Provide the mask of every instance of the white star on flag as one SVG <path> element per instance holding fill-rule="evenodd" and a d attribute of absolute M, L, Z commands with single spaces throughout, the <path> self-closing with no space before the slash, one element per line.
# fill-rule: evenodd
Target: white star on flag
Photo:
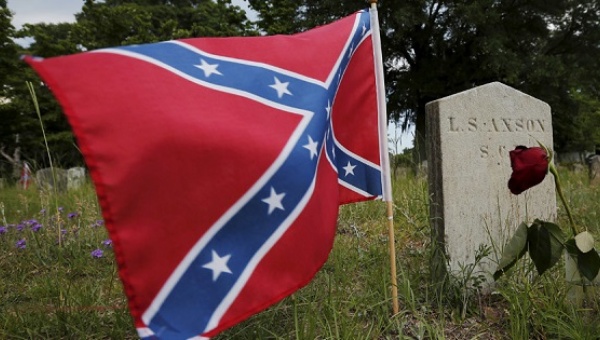
<path fill-rule="evenodd" d="M 288 89 L 289 82 L 285 82 L 283 83 L 276 77 L 274 77 L 275 83 L 269 86 L 277 91 L 278 98 L 283 98 L 281 97 L 285 94 L 292 95 L 292 94 Z"/>
<path fill-rule="evenodd" d="M 353 171 L 356 166 L 357 165 L 350 165 L 352 164 L 348 161 L 347 165 L 344 167 L 343 168 L 345 171 L 345 176 L 348 176 L 350 174 L 354 175 L 354 171 Z"/>
<path fill-rule="evenodd" d="M 204 71 L 204 74 L 206 78 L 210 77 L 210 75 L 214 74 L 223 75 L 217 70 L 218 64 L 209 64 L 203 59 L 201 59 L 201 64 L 199 65 L 193 65 L 196 67 Z"/>
<path fill-rule="evenodd" d="M 233 274 L 227 265 L 227 263 L 231 256 L 230 254 L 222 257 L 218 255 L 216 251 L 212 250 L 212 261 L 202 266 L 204 267 L 213 271 L 213 275 L 212 278 L 214 283 L 217 280 L 221 273 L 225 272 L 226 273 Z"/>
<path fill-rule="evenodd" d="M 310 156 L 311 160 L 315 157 L 313 156 L 317 156 L 317 151 L 318 143 L 314 141 L 311 137 L 312 136 L 308 136 L 309 141 L 308 144 L 302 146 L 310 151 Z"/>
<path fill-rule="evenodd" d="M 268 214 L 270 214 L 276 209 L 278 209 L 285 210 L 282 204 L 282 200 L 285 195 L 285 193 L 276 193 L 275 189 L 272 186 L 270 190 L 270 195 L 269 197 L 262 200 L 265 203 L 269 205 Z"/>

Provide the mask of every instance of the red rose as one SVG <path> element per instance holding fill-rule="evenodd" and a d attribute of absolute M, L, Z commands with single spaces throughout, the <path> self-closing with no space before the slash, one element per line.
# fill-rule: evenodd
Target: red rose
<path fill-rule="evenodd" d="M 524 146 L 517 146 L 514 150 L 510 151 L 511 168 L 514 170 L 508 183 L 508 187 L 513 194 L 517 195 L 530 188 L 542 182 L 548 172 L 549 160 L 546 150 L 540 147 L 534 147 L 528 148 Z"/>

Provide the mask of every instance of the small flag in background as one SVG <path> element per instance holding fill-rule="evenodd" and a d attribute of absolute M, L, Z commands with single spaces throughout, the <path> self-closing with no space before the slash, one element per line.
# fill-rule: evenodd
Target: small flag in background
<path fill-rule="evenodd" d="M 30 184 L 31 180 L 31 170 L 27 162 L 24 162 L 22 168 L 19 183 L 20 184 L 22 189 L 27 190 Z"/>
<path fill-rule="evenodd" d="M 331 24 L 292 36 L 229 38 L 200 38 L 112 48 L 50 59 L 24 58 L 42 77 L 62 105 L 75 134 L 95 184 L 104 219 L 113 244 L 132 315 L 140 336 L 170 339 L 210 337 L 277 302 L 308 283 L 328 258 L 334 237 L 339 204 L 382 197 L 382 172 L 380 148 L 380 134 L 370 12 L 362 11 Z"/>

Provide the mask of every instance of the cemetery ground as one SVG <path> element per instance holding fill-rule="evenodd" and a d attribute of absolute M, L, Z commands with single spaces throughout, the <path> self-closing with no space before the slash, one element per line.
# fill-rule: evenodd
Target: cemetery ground
<path fill-rule="evenodd" d="M 599 294 L 594 294 L 583 304 L 572 303 L 568 298 L 569 284 L 565 281 L 564 264 L 539 277 L 530 263 L 519 262 L 513 270 L 498 281 L 492 294 L 484 295 L 477 289 L 481 274 L 468 267 L 456 272 L 439 293 L 431 282 L 429 269 L 430 247 L 429 199 L 426 178 L 409 175 L 394 180 L 395 228 L 400 312 L 393 316 L 390 289 L 387 226 L 384 203 L 378 201 L 346 205 L 341 208 L 335 243 L 328 260 L 311 283 L 288 298 L 221 334 L 218 339 L 596 339 L 600 333 Z M 91 183 L 63 194 L 40 193 L 33 187 L 26 191 L 6 187 L 0 190 L 0 334 L 0 339 L 137 339 L 127 308 L 127 303 L 117 273 L 115 260 Z M 586 172 L 571 172 L 562 167 L 561 174 L 576 220 L 596 235 L 600 235 L 600 186 L 590 187 Z M 565 212 L 559 208 L 559 225 L 567 225 Z M 148 251 L 161 252 L 161 244 L 148 244 Z"/>

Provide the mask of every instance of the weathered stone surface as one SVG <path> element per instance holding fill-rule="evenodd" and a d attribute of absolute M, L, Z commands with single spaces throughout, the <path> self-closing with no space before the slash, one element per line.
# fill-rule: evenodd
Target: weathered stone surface
<path fill-rule="evenodd" d="M 59 168 L 54 168 L 54 175 L 52 168 L 44 168 L 36 172 L 36 180 L 38 187 L 43 190 L 54 190 L 55 187 L 59 192 L 66 191 L 68 181 L 67 170 Z"/>
<path fill-rule="evenodd" d="M 67 189 L 71 190 L 80 188 L 84 183 L 85 181 L 86 170 L 82 167 L 75 167 L 67 170 Z"/>
<path fill-rule="evenodd" d="M 596 185 L 600 184 L 600 155 L 597 155 L 590 157 L 588 161 L 589 162 L 588 167 L 589 165 L 589 174 L 590 184 L 592 185 Z"/>
<path fill-rule="evenodd" d="M 577 263 L 569 254 L 565 252 L 565 269 L 568 288 L 567 297 L 572 303 L 578 306 L 583 306 L 585 301 L 586 302 L 594 301 L 600 292 L 600 274 L 597 275 L 595 279 L 591 282 L 581 276 L 577 267 Z"/>
<path fill-rule="evenodd" d="M 428 171 L 430 192 L 432 201 L 430 208 L 434 237 L 445 253 L 452 274 L 460 275 L 461 269 L 475 263 L 475 257 L 480 245 L 491 247 L 492 254 L 475 269 L 492 281 L 490 274 L 494 272 L 504 244 L 512 235 L 517 226 L 524 221 L 530 222 L 537 218 L 548 220 L 555 220 L 556 210 L 555 187 L 550 175 L 539 185 L 517 196 L 510 193 L 507 184 L 512 172 L 508 153 L 518 145 L 537 146 L 539 141 L 551 148 L 553 144 L 551 109 L 546 103 L 500 83 L 495 82 L 431 102 L 427 106 Z M 434 261 L 432 271 L 439 277 L 446 274 L 442 252 L 437 252 L 438 256 Z"/>

